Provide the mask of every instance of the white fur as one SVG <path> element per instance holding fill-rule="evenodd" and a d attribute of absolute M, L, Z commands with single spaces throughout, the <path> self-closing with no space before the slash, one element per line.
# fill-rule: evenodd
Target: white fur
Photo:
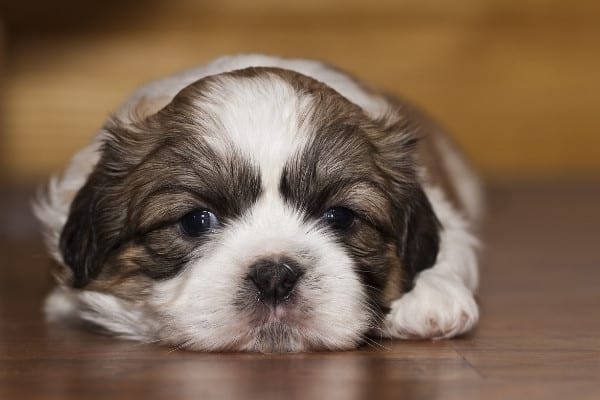
<path fill-rule="evenodd" d="M 211 131 L 205 132 L 204 138 L 215 148 L 226 154 L 230 152 L 232 146 L 254 164 L 260 167 L 262 185 L 269 190 L 277 190 L 283 167 L 290 157 L 301 149 L 309 135 L 307 124 L 301 119 L 311 111 L 311 98 L 307 96 L 299 96 L 292 86 L 279 77 L 274 75 L 268 79 L 261 77 L 241 80 L 228 78 L 221 78 L 210 86 L 205 98 L 197 101 L 197 107 L 218 116 L 218 126 L 213 126 Z"/>
<path fill-rule="evenodd" d="M 44 309 L 48 321 L 55 322 L 66 322 L 75 323 L 83 321 L 104 329 L 115 336 L 145 342 L 154 342 L 158 329 L 158 325 L 149 310 L 124 300 L 108 294 L 85 290 L 81 291 L 73 290 L 63 287 L 56 287 L 48 296 L 44 305 Z"/>
<path fill-rule="evenodd" d="M 464 206 L 465 217 L 472 221 L 479 221 L 483 215 L 483 195 L 479 179 L 461 155 L 457 151 L 455 147 L 444 134 L 436 135 L 434 142 L 441 156 L 441 160 L 444 167 L 449 171 L 449 175 L 460 201 Z"/>
<path fill-rule="evenodd" d="M 228 343 L 235 343 L 239 349 L 262 349 L 249 333 L 244 334 L 245 317 L 231 307 L 232 293 L 243 268 L 255 257 L 281 252 L 302 253 L 308 249 L 317 259 L 308 275 L 320 283 L 313 285 L 304 284 L 298 289 L 314 299 L 314 313 L 296 317 L 297 334 L 289 349 L 302 350 L 309 344 L 324 348 L 350 348 L 360 339 L 357 333 L 367 329 L 365 294 L 351 268 L 351 260 L 344 250 L 323 232 L 302 223 L 298 215 L 285 206 L 277 194 L 276 186 L 285 160 L 305 144 L 299 116 L 310 107 L 310 98 L 298 98 L 282 80 L 270 81 L 268 89 L 261 80 L 248 80 L 244 86 L 229 87 L 225 80 L 215 93 L 213 107 L 228 135 L 225 143 L 222 136 L 214 135 L 214 144 L 224 151 L 232 144 L 261 168 L 266 188 L 264 195 L 244 217 L 226 230 L 200 263 L 187 266 L 179 276 L 156 285 L 149 305 L 142 307 L 105 294 L 60 288 L 47 299 L 46 311 L 49 316 L 64 317 L 73 314 L 104 327 L 122 336 L 149 341 L 159 340 L 196 349 L 213 350 L 226 348 Z M 452 208 L 439 188 L 426 187 L 426 192 L 443 226 L 440 252 L 435 266 L 419 275 L 412 291 L 393 302 L 391 311 L 385 320 L 384 329 L 389 336 L 399 338 L 432 338 L 449 337 L 468 331 L 477 322 L 478 310 L 472 295 L 477 286 L 476 243 L 465 218 Z M 306 60 L 286 59 L 257 55 L 223 57 L 207 65 L 150 83 L 137 90 L 115 113 L 125 123 L 135 117 L 139 103 L 144 102 L 145 112 L 154 112 L 166 105 L 182 88 L 203 77 L 250 66 L 272 66 L 294 70 L 326 83 L 375 118 L 389 114 L 390 106 L 383 98 L 364 90 L 349 77 L 318 62 Z M 48 245 L 55 259 L 63 261 L 56 247 L 74 195 L 83 184 L 98 159 L 98 144 L 105 133 L 101 130 L 94 143 L 75 156 L 65 174 L 50 181 L 47 196 L 38 201 L 35 211 L 47 230 Z M 472 212 L 468 216 L 478 214 L 479 202 L 472 179 L 463 170 L 454 172 L 463 177 L 455 183 Z M 256 114 L 239 112 L 245 104 L 251 104 L 274 118 L 256 118 Z M 313 344 L 301 334 L 303 329 L 311 329 Z M 461 169 L 461 164 L 450 158 L 451 170 Z"/>

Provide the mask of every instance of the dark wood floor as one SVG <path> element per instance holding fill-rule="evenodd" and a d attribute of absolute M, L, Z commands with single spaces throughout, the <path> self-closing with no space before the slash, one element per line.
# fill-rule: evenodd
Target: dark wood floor
<path fill-rule="evenodd" d="M 563 185 L 497 186 L 490 190 L 489 220 L 485 231 L 487 246 L 482 264 L 482 283 L 479 298 L 482 309 L 482 322 L 475 332 L 463 338 L 445 341 L 390 341 L 351 352 L 285 355 L 233 354 L 199 354 L 121 341 L 63 327 L 45 325 L 40 312 L 41 301 L 48 289 L 47 260 L 31 219 L 26 213 L 26 192 L 2 188 L 0 213 L 0 399 L 67 399 L 235 398 L 396 399 L 463 399 L 468 398 L 497 399 L 600 399 L 600 184 Z"/>

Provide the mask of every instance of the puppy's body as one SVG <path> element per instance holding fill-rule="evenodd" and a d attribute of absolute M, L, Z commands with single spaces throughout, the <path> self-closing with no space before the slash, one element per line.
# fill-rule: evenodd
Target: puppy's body
<path fill-rule="evenodd" d="M 204 350 L 292 351 L 353 348 L 368 334 L 401 338 L 443 338 L 466 332 L 476 323 L 479 314 L 472 295 L 477 286 L 476 243 L 470 228 L 480 214 L 481 202 L 476 180 L 452 144 L 433 123 L 406 104 L 370 90 L 343 73 L 315 61 L 282 59 L 264 56 L 223 57 L 203 67 L 148 84 L 134 93 L 117 111 L 88 147 L 77 153 L 63 177 L 51 181 L 47 196 L 38 203 L 36 213 L 47 229 L 49 247 L 58 264 L 55 272 L 59 285 L 47 300 L 46 310 L 50 319 L 77 319 L 90 322 L 120 336 Z M 199 217 L 206 227 L 194 232 Z"/>

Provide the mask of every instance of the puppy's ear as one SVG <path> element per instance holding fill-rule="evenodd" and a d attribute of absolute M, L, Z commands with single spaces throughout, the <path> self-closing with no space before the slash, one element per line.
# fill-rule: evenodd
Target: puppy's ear
<path fill-rule="evenodd" d="M 439 250 L 439 234 L 441 226 L 426 195 L 419 185 L 412 192 L 403 208 L 402 227 L 398 249 L 400 258 L 407 274 L 407 291 L 412 287 L 412 283 L 417 274 L 422 271 L 433 266 L 436 261 Z"/>
<path fill-rule="evenodd" d="M 104 193 L 105 187 L 103 180 L 98 171 L 94 171 L 86 183 L 79 191 L 71 204 L 68 218 L 61 233 L 59 246 L 64 262 L 72 270 L 73 276 L 72 284 L 76 288 L 84 287 L 91 280 L 98 276 L 111 248 L 115 246 L 116 240 L 114 233 L 107 231 L 106 224 L 110 222 L 105 209 L 107 205 Z"/>
<path fill-rule="evenodd" d="M 418 161 L 419 142 L 427 126 L 426 120 L 411 107 L 405 104 L 400 104 L 397 99 L 390 98 L 393 103 L 398 104 L 398 108 L 381 118 L 378 122 L 381 127 L 378 135 L 374 135 L 374 141 L 378 146 L 381 159 L 380 168 L 386 172 L 390 179 L 391 188 L 395 201 L 397 235 L 399 239 L 398 246 L 398 255 L 405 269 L 405 290 L 411 290 L 414 279 L 418 273 L 433 266 L 437 258 L 439 247 L 439 233 L 442 227 L 433 210 L 432 206 L 422 188 L 418 175 Z"/>

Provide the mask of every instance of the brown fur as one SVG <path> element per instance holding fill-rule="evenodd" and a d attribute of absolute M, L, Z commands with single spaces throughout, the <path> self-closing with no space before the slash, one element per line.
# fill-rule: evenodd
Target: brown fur
<path fill-rule="evenodd" d="M 434 186 L 438 186 L 443 190 L 454 209 L 463 213 L 465 206 L 461 200 L 456 187 L 451 178 L 451 170 L 444 164 L 445 152 L 451 151 L 463 158 L 463 162 L 467 162 L 458 148 L 448 136 L 442 133 L 442 129 L 428 116 L 405 100 L 395 96 L 387 95 L 386 98 L 398 110 L 399 114 L 403 115 L 415 126 L 418 131 L 417 135 L 419 139 L 416 154 L 418 165 L 422 167 L 426 173 L 424 177 L 425 181 Z"/>

